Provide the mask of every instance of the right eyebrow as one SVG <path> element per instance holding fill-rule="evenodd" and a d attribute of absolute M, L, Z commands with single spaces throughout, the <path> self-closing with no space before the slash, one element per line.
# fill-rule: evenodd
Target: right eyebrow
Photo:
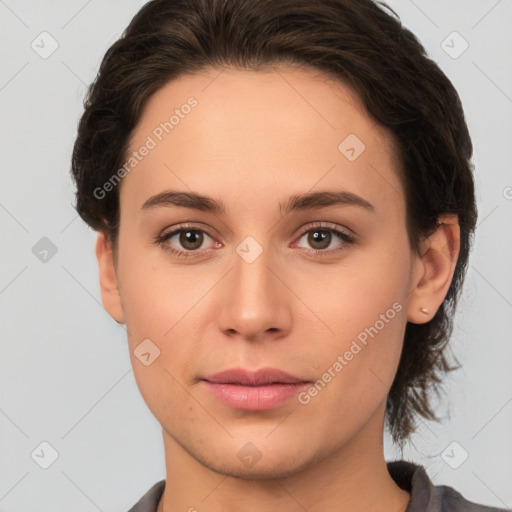
<path fill-rule="evenodd" d="M 197 193 L 168 190 L 161 193 L 154 195 L 144 202 L 141 210 L 147 210 L 159 206 L 167 206 L 171 205 L 185 207 L 218 214 L 225 214 L 226 210 L 225 206 L 223 202 Z"/>

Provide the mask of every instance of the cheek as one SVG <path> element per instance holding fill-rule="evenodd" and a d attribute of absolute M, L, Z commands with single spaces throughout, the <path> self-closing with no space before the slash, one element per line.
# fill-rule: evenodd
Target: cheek
<path fill-rule="evenodd" d="M 389 251 L 385 256 L 368 258 L 362 257 L 349 269 L 344 269 L 323 282 L 326 286 L 321 293 L 315 292 L 316 304 L 313 308 L 330 330 L 329 336 L 322 341 L 321 350 L 315 350 L 316 368 L 324 382 L 330 380 L 338 382 L 329 387 L 338 399 L 357 407 L 369 401 L 384 399 L 394 379 L 400 358 L 406 326 L 407 274 L 403 271 L 408 265 L 400 251 L 393 253 Z"/>
<path fill-rule="evenodd" d="M 360 334 L 362 341 L 370 335 L 367 331 L 377 334 L 374 327 L 376 327 L 380 338 L 393 337 L 392 332 L 396 325 L 403 323 L 403 317 L 399 313 L 404 310 L 407 298 L 408 276 L 404 271 L 407 264 L 398 255 L 390 254 L 385 257 L 375 255 L 363 255 L 354 262 L 331 273 L 327 277 L 317 276 L 316 282 L 322 286 L 315 286 L 315 292 L 309 296 L 316 299 L 315 309 L 336 338 L 344 340 L 357 338 Z"/>
<path fill-rule="evenodd" d="M 191 421 L 190 413 L 186 405 L 188 397 L 182 387 L 188 383 L 188 377 L 194 373 L 193 368 L 194 359 L 191 327 L 197 299 L 192 290 L 174 276 L 171 284 L 165 275 L 149 266 L 133 265 L 126 273 L 123 288 L 123 299 L 130 357 L 136 383 L 144 400 L 159 422 L 172 416 L 174 422 Z M 184 285 L 184 291 L 180 291 Z"/>
<path fill-rule="evenodd" d="M 179 270 L 166 264 L 165 256 L 162 249 L 145 246 L 139 241 L 127 234 L 124 239 L 120 239 L 119 277 L 123 309 L 130 341 L 135 344 L 145 338 L 164 341 L 172 337 L 174 329 L 194 306 L 200 297 L 201 290 L 197 289 L 198 279 L 194 279 L 184 271 Z"/>
<path fill-rule="evenodd" d="M 406 317 L 403 311 L 397 312 L 393 309 L 384 309 L 384 313 L 389 310 L 388 323 L 364 312 L 369 322 L 362 322 L 359 327 L 344 332 L 342 323 L 339 324 L 339 336 L 331 343 L 325 343 L 311 355 L 316 358 L 317 380 L 299 399 L 301 404 L 305 404 L 304 411 L 308 411 L 308 417 L 316 417 L 319 423 L 323 425 L 326 431 L 332 430 L 332 424 L 346 425 L 340 431 L 340 435 L 344 435 L 348 432 L 359 431 L 376 410 L 384 404 L 395 376 L 400 357 Z"/>
<path fill-rule="evenodd" d="M 203 291 L 193 287 L 189 276 L 169 269 L 153 261 L 151 254 L 155 251 L 146 251 L 144 255 L 144 248 L 136 249 L 136 242 L 131 243 L 127 235 L 124 240 L 124 252 L 120 252 L 118 271 L 123 309 L 125 318 L 131 361 L 137 383 L 145 400 L 161 404 L 169 402 L 168 396 L 178 397 L 179 385 L 173 377 L 181 383 L 193 359 L 190 341 L 193 337 L 193 333 L 189 331 L 194 323 L 190 321 L 196 313 L 196 307 Z M 126 250 L 127 246 L 134 247 L 131 251 Z M 148 366 L 144 364 L 150 362 Z"/>
<path fill-rule="evenodd" d="M 173 430 L 181 425 L 187 425 L 194 421 L 204 421 L 204 414 L 190 398 L 189 392 L 184 389 L 182 377 L 170 366 L 169 361 L 163 353 L 148 366 L 143 365 L 132 353 L 132 365 L 137 386 L 144 401 L 157 420 Z"/>

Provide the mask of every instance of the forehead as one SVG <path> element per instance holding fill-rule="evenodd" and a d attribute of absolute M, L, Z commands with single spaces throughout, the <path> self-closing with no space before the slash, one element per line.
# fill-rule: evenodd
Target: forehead
<path fill-rule="evenodd" d="M 149 98 L 132 139 L 136 145 L 138 136 L 150 133 L 162 123 L 168 122 L 175 112 L 180 118 L 172 121 L 174 138 L 187 129 L 187 123 L 182 122 L 188 115 L 188 107 L 184 116 L 179 113 L 192 97 L 198 104 L 192 109 L 193 129 L 197 134 L 202 129 L 207 131 L 208 139 L 215 137 L 217 131 L 210 128 L 229 129 L 243 126 L 244 130 L 239 132 L 239 139 L 247 141 L 249 136 L 278 135 L 275 129 L 281 127 L 289 129 L 286 134 L 281 134 L 277 142 L 282 142 L 284 135 L 290 140 L 295 137 L 310 136 L 313 131 L 319 134 L 328 133 L 335 138 L 341 137 L 344 132 L 350 131 L 363 137 L 371 134 L 385 144 L 390 134 L 371 117 L 357 95 L 347 84 L 329 77 L 318 70 L 305 68 L 273 67 L 256 71 L 231 68 L 218 69 L 209 68 L 197 73 L 183 75 L 163 86 Z M 216 142 L 223 136 L 221 132 Z"/>
<path fill-rule="evenodd" d="M 212 195 L 214 190 L 228 194 L 249 186 L 254 195 L 279 186 L 287 187 L 290 193 L 314 187 L 322 182 L 320 186 L 345 185 L 355 193 L 397 200 L 401 194 L 391 133 L 372 118 L 356 94 L 346 84 L 328 77 L 317 70 L 280 67 L 257 71 L 233 69 L 210 69 L 177 78 L 159 89 L 148 101 L 130 140 L 129 155 L 145 146 L 152 147 L 124 179 L 128 195 L 140 205 L 150 195 L 169 187 L 189 188 Z"/>

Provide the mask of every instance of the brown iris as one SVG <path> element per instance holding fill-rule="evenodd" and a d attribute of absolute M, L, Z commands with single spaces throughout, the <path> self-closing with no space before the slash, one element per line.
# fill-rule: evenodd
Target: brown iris
<path fill-rule="evenodd" d="M 179 240 L 180 244 L 186 249 L 191 250 L 196 250 L 200 248 L 203 242 L 204 236 L 202 232 L 200 231 L 188 229 L 189 230 L 184 230 L 180 232 Z M 192 247 L 188 245 L 186 245 L 191 243 Z"/>
<path fill-rule="evenodd" d="M 324 249 L 328 247 L 330 243 L 332 234 L 329 231 L 315 230 L 309 232 L 308 237 L 308 242 L 313 248 L 318 249 Z M 317 247 L 314 245 L 319 243 L 323 246 L 321 247 Z M 327 244 L 324 243 L 327 239 Z"/>

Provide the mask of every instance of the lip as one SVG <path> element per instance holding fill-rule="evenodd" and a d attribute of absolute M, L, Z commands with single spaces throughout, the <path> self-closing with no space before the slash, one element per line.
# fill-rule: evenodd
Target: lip
<path fill-rule="evenodd" d="M 258 411 L 274 409 L 283 404 L 311 382 L 299 378 L 280 370 L 272 368 L 263 368 L 253 371 L 240 368 L 233 368 L 210 375 L 202 379 L 207 389 L 225 404 L 235 409 Z"/>
<path fill-rule="evenodd" d="M 265 367 L 254 371 L 247 370 L 243 368 L 232 368 L 208 376 L 203 379 L 209 382 L 221 384 L 237 384 L 245 386 L 259 386 L 273 384 L 295 384 L 306 381 L 276 368 Z"/>

